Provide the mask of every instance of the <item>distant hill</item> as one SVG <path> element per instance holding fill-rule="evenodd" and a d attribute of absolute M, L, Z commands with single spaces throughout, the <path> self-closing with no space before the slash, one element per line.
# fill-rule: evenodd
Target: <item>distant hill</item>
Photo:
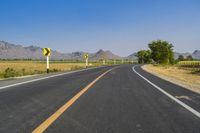
<path fill-rule="evenodd" d="M 185 57 L 183 58 L 185 58 L 190 55 L 192 54 L 190 53 L 182 53 L 174 52 L 174 58 L 177 59 L 179 59 L 177 58 L 181 55 Z"/>
<path fill-rule="evenodd" d="M 183 55 L 185 59 L 187 56 L 192 56 L 194 60 L 195 59 L 198 59 L 199 61 L 200 57 L 200 50 L 195 50 L 192 54 L 190 53 L 181 53 L 175 52 L 174 55 L 175 59 L 179 59 L 177 58 L 181 55 Z"/>
<path fill-rule="evenodd" d="M 200 50 L 196 50 L 192 53 L 192 57 L 195 59 L 200 59 Z"/>
<path fill-rule="evenodd" d="M 138 53 L 134 53 L 130 55 L 124 58 L 132 60 L 137 60 L 138 59 L 137 54 Z"/>
<path fill-rule="evenodd" d="M 99 51 L 92 55 L 91 56 L 91 60 L 95 60 L 106 59 L 121 59 L 123 58 L 119 56 L 114 54 L 110 51 L 105 51 L 101 49 Z"/>
<path fill-rule="evenodd" d="M 46 59 L 43 54 L 43 49 L 39 47 L 35 46 L 24 47 L 21 45 L 17 45 L 9 43 L 4 41 L 0 41 L 0 59 Z M 86 52 L 79 51 L 81 52 L 63 53 L 53 50 L 51 50 L 51 56 L 50 58 L 54 60 L 67 59 L 79 60 L 83 60 L 84 54 Z M 122 57 L 116 55 L 109 51 L 99 50 L 98 52 L 94 53 L 89 53 L 89 56 L 91 60 L 97 60 L 105 58 L 106 59 L 121 59 Z"/>
<path fill-rule="evenodd" d="M 35 46 L 24 47 L 20 45 L 17 45 L 2 41 L 0 41 L 0 59 L 45 59 L 45 58 L 43 54 L 43 49 L 39 47 Z M 51 59 L 61 59 L 70 58 L 70 56 L 69 54 L 65 54 L 52 50 L 51 53 Z"/>
<path fill-rule="evenodd" d="M 40 59 L 46 59 L 46 58 L 43 54 L 43 49 L 40 47 L 34 46 L 24 47 L 21 45 L 17 45 L 9 43 L 4 41 L 0 41 L 0 59 Z M 90 60 L 110 59 L 126 59 L 137 60 L 136 52 L 126 57 L 121 57 L 115 54 L 110 51 L 105 51 L 101 49 L 95 53 L 89 53 L 89 56 Z M 70 60 L 68 59 L 79 60 L 83 60 L 84 54 L 86 52 L 80 51 L 69 53 L 63 53 L 53 50 L 51 50 L 51 55 L 50 59 L 57 60 L 65 59 Z M 174 54 L 176 59 L 180 56 L 178 55 L 182 55 L 185 57 L 191 54 L 194 59 L 200 59 L 200 50 L 195 50 L 192 54 L 190 53 L 181 53 L 175 52 Z"/>

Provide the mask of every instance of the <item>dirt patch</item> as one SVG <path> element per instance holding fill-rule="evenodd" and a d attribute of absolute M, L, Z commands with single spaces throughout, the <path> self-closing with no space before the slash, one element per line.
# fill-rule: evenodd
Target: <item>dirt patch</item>
<path fill-rule="evenodd" d="M 200 76 L 199 74 L 195 74 L 190 70 L 186 70 L 178 68 L 180 67 L 172 66 L 159 66 L 149 65 L 145 65 L 141 67 L 148 72 L 149 72 L 157 76 L 173 83 L 188 89 L 198 93 L 200 94 Z"/>

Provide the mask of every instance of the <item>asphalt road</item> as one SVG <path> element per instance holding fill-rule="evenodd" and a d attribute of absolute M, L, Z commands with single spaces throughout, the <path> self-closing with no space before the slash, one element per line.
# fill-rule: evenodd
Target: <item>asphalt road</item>
<path fill-rule="evenodd" d="M 23 133 L 32 132 L 55 113 L 64 105 L 80 92 L 86 88 L 87 90 L 79 97 L 56 119 L 45 129 L 45 132 L 50 133 L 128 133 L 200 133 L 200 117 L 199 117 L 181 105 L 173 100 L 150 84 L 134 72 L 131 65 L 123 65 L 125 66 L 105 67 L 88 70 L 50 78 L 29 83 L 11 87 L 0 89 L 0 132 L 5 133 Z M 140 74 L 177 99 L 193 109 L 197 112 L 200 112 L 200 95 L 163 80 L 144 71 L 138 66 L 134 69 Z M 95 83 L 87 88 L 86 86 L 100 76 L 103 75 Z M 114 69 L 106 73 L 104 73 L 112 68 Z M 186 96 L 190 99 L 185 98 L 180 96 Z"/>

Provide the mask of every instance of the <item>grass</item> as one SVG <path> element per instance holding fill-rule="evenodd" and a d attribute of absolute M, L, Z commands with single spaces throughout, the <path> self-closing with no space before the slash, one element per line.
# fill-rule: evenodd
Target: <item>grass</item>
<path fill-rule="evenodd" d="M 44 60 L 40 61 L 34 60 L 36 61 L 22 60 L 0 60 L 0 79 L 8 78 L 13 77 L 23 76 L 30 75 L 46 73 L 46 61 Z M 85 62 L 83 61 L 66 61 L 68 60 L 60 61 L 54 61 L 50 60 L 50 72 L 54 72 L 67 71 L 77 70 L 85 68 Z M 102 66 L 104 62 L 100 61 L 94 61 L 89 63 L 89 67 L 95 67 Z M 105 65 L 112 65 L 114 64 L 114 60 L 107 60 Z M 124 61 L 125 64 L 132 64 L 137 62 Z M 123 62 L 120 60 L 116 60 L 115 64 L 120 64 Z"/>
<path fill-rule="evenodd" d="M 1 79 L 5 78 L 21 76 L 29 75 L 38 74 L 46 73 L 46 62 L 44 61 L 0 61 L 0 77 Z M 58 61 L 56 62 L 50 62 L 50 72 L 68 71 L 81 69 L 85 68 L 85 63 L 69 63 Z M 96 63 L 93 64 L 90 64 L 91 67 L 100 65 Z"/>
<path fill-rule="evenodd" d="M 173 83 L 177 84 L 193 91 L 200 93 L 200 77 L 199 73 L 195 70 L 195 71 L 191 69 L 181 69 L 183 68 L 175 65 L 169 65 L 165 66 L 159 65 L 152 65 L 151 64 L 143 66 L 143 70 L 144 69 L 149 72 L 154 74 Z"/>

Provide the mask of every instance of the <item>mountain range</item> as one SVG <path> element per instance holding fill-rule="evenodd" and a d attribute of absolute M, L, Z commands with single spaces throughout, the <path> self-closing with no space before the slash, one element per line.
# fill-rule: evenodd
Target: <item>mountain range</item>
<path fill-rule="evenodd" d="M 192 53 L 187 53 L 189 52 L 185 53 L 181 53 L 175 52 L 174 55 L 175 59 L 179 59 L 177 58 L 181 55 L 185 58 L 188 56 L 192 56 L 194 60 L 195 59 L 196 59 L 200 60 L 200 50 L 196 50 Z"/>
<path fill-rule="evenodd" d="M 43 55 L 43 48 L 35 46 L 24 47 L 21 45 L 17 45 L 9 43 L 4 41 L 0 41 L 0 59 L 40 59 L 38 60 L 47 58 Z M 68 59 L 75 60 L 83 60 L 84 54 L 85 52 L 80 51 L 76 52 L 68 53 L 62 53 L 55 50 L 51 50 L 51 54 L 50 59 L 57 60 L 64 60 L 62 59 L 70 60 Z M 105 51 L 101 49 L 95 53 L 89 53 L 90 60 L 110 59 L 121 59 L 123 58 L 119 56 L 114 54 L 110 51 Z"/>
<path fill-rule="evenodd" d="M 40 47 L 34 46 L 23 47 L 22 45 L 17 45 L 9 43 L 4 41 L 0 41 L 0 59 L 41 59 L 46 59 L 46 58 L 43 54 L 43 48 Z M 105 51 L 101 49 L 95 53 L 89 53 L 89 56 L 90 60 L 110 59 L 126 59 L 137 60 L 137 58 L 136 53 L 130 54 L 130 55 L 126 57 L 122 57 L 115 54 L 110 51 Z M 65 59 L 67 60 L 71 59 L 72 60 L 83 60 L 84 54 L 86 52 L 81 51 L 69 53 L 62 53 L 55 50 L 51 50 L 51 54 L 50 59 L 57 60 L 61 60 Z M 192 54 L 190 53 L 181 53 L 175 52 L 174 54 L 176 59 L 180 56 L 178 55 L 182 55 L 185 57 L 189 55 L 190 55 L 195 59 L 200 59 L 200 50 L 195 50 Z"/>

